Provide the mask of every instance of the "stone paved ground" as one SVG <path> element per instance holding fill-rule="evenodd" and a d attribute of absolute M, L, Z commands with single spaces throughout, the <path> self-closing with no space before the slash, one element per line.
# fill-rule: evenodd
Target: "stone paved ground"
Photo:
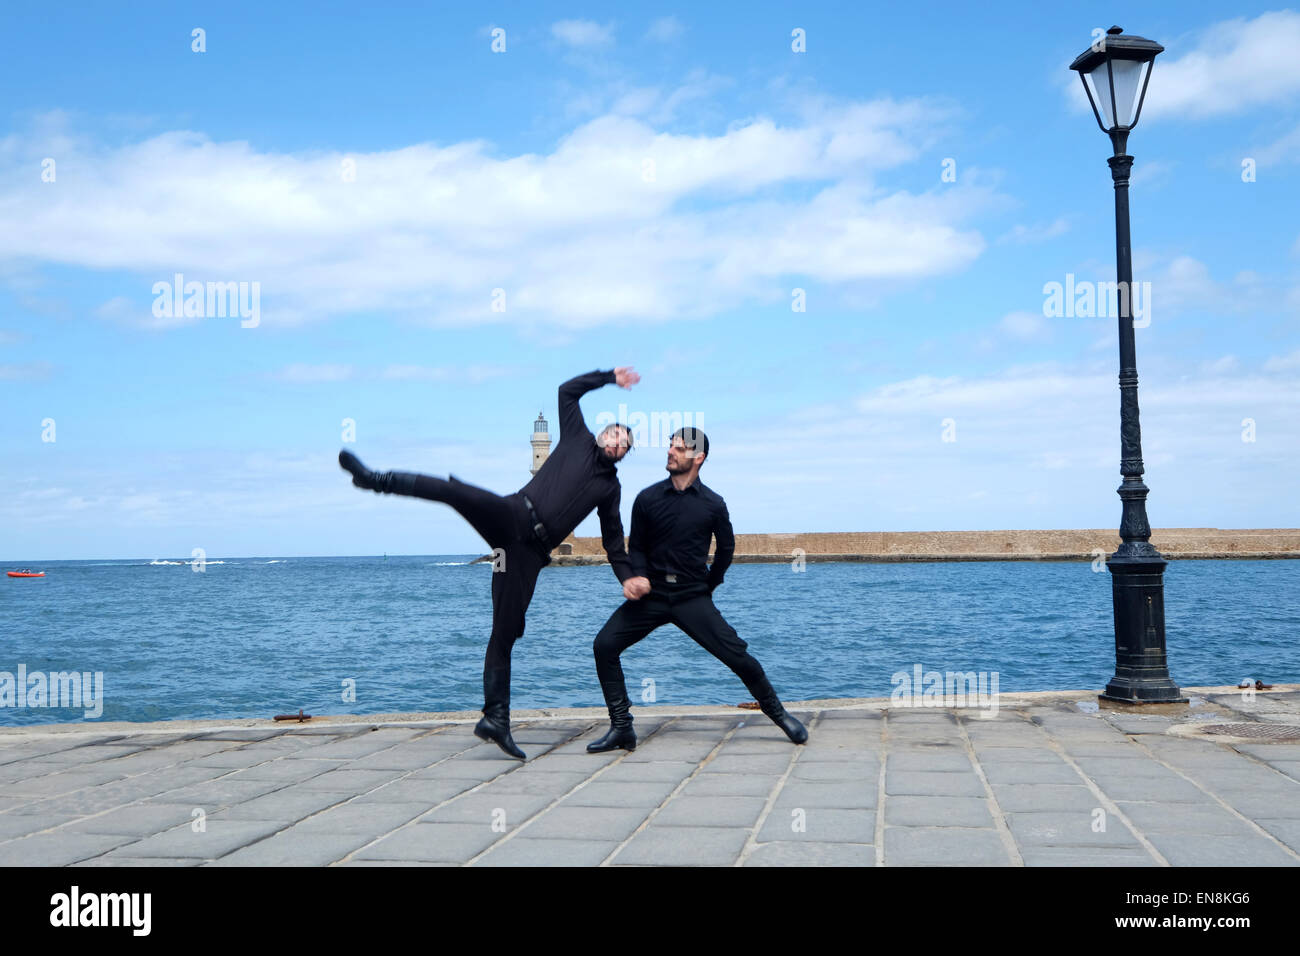
<path fill-rule="evenodd" d="M 995 717 L 968 710 L 891 707 L 886 703 L 792 705 L 810 726 L 810 743 L 796 748 L 761 714 L 725 708 L 677 716 L 655 708 L 638 709 L 639 749 L 592 757 L 584 746 L 605 730 L 606 720 L 589 710 L 515 721 L 515 739 L 531 757 L 522 765 L 475 738 L 467 721 L 253 723 L 219 729 L 194 724 L 10 729 L 0 733 L 0 865 L 477 865 L 899 865 L 1086 866 L 1295 865 L 1300 862 L 1300 741 L 1227 743 L 1186 734 L 1189 720 L 1251 720 L 1300 725 L 1300 688 L 1290 687 L 1245 700 L 1237 692 L 1207 690 L 1197 709 L 1097 710 L 1092 694 L 1004 695 Z"/>

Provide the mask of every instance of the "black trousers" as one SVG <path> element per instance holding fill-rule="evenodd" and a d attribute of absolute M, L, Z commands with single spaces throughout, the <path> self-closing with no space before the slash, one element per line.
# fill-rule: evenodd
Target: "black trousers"
<path fill-rule="evenodd" d="M 504 552 L 504 567 L 492 573 L 493 624 L 485 656 L 485 696 L 502 690 L 490 691 L 487 676 L 491 671 L 505 672 L 504 689 L 505 699 L 498 702 L 508 705 L 509 672 L 512 646 L 524 633 L 526 611 L 532 599 L 539 571 L 550 562 L 549 555 L 533 534 L 527 509 L 519 495 L 502 496 L 451 477 L 444 479 L 420 474 L 414 483 L 413 496 L 449 504 L 467 521 L 493 550 L 500 549 Z"/>
<path fill-rule="evenodd" d="M 626 600 L 612 615 L 596 637 L 593 647 L 598 676 L 608 703 L 614 698 L 626 697 L 625 681 L 620 659 L 621 653 L 664 624 L 674 624 L 736 674 L 757 700 L 771 689 L 761 664 L 748 652 L 746 643 L 725 620 L 714 604 L 707 586 L 703 583 L 674 585 L 653 581 L 651 593 L 638 600 Z"/>

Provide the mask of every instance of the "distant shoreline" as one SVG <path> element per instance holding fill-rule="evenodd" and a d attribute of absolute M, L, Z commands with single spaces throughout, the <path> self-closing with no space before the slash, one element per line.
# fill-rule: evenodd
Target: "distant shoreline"
<path fill-rule="evenodd" d="M 1021 530 L 922 532 L 869 532 L 736 534 L 735 563 L 848 562 L 904 563 L 968 561 L 1090 561 L 1109 556 L 1122 542 L 1116 530 Z M 1183 528 L 1152 530 L 1151 543 L 1169 560 L 1250 560 L 1300 558 L 1300 529 L 1243 529 Z M 570 538 L 552 552 L 552 563 L 563 566 L 607 563 L 600 538 Z"/>

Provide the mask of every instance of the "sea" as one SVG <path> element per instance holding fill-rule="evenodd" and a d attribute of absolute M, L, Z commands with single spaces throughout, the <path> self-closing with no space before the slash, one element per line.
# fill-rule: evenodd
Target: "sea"
<path fill-rule="evenodd" d="M 0 579 L 0 726 L 80 721 L 264 718 L 301 711 L 315 715 L 477 710 L 482 704 L 482 664 L 491 620 L 490 566 L 471 555 L 224 558 L 198 565 L 183 559 L 42 562 L 43 579 Z M 1093 562 L 954 562 L 950 563 L 834 563 L 733 565 L 713 598 L 785 700 L 888 696 L 917 670 L 996 675 L 999 691 L 1101 690 L 1115 671 L 1110 574 Z M 1176 561 L 1165 572 L 1167 643 L 1171 675 L 1181 686 L 1300 681 L 1300 560 Z M 592 654 L 594 635 L 624 598 L 609 566 L 551 567 L 541 573 L 524 635 L 514 648 L 512 708 L 602 706 Z M 739 679 L 674 626 L 664 626 L 623 654 L 632 704 L 734 704 L 750 699 Z M 87 674 L 85 700 L 51 694 L 21 701 L 15 692 L 21 667 L 31 687 L 34 675 Z M 101 692 L 96 708 L 85 707 L 94 686 Z M 10 561 L 4 571 L 30 566 Z"/>

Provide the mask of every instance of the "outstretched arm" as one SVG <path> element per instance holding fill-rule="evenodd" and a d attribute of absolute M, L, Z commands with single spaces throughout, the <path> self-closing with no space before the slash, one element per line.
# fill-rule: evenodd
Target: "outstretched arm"
<path fill-rule="evenodd" d="M 609 371 L 593 371 L 569 380 L 559 387 L 558 397 L 560 440 L 585 433 L 588 438 L 595 438 L 585 424 L 579 404 L 579 398 L 588 392 L 612 383 L 628 388 L 640 380 L 640 376 L 629 367 L 622 367 Z"/>
<path fill-rule="evenodd" d="M 722 583 L 726 571 L 732 562 L 735 548 L 735 539 L 728 512 L 724 502 L 716 515 L 713 533 L 717 543 L 717 547 L 713 563 L 710 567 L 707 577 L 707 582 L 711 592 Z"/>
<path fill-rule="evenodd" d="M 624 582 L 633 576 L 632 570 L 625 547 L 623 530 L 619 510 L 622 492 L 616 488 L 612 494 L 597 507 L 602 533 L 602 543 L 610 564 L 620 582 Z"/>

